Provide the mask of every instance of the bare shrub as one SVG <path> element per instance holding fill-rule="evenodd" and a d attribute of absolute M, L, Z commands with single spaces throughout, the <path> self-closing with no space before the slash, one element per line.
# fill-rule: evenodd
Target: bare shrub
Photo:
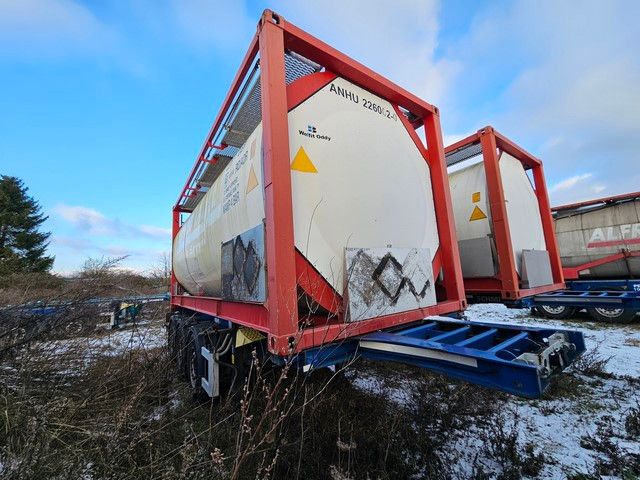
<path fill-rule="evenodd" d="M 492 416 L 478 433 L 484 444 L 484 457 L 476 456 L 473 465 L 473 478 L 483 479 L 494 478 L 501 480 L 514 480 L 529 477 L 536 478 L 541 472 L 547 460 L 542 452 L 537 452 L 534 443 L 520 441 L 519 425 L 521 421 L 516 411 L 507 411 L 501 410 Z"/>
<path fill-rule="evenodd" d="M 144 276 L 122 270 L 120 264 L 124 257 L 109 259 L 88 259 L 85 263 L 83 269 L 73 277 L 65 278 L 46 273 L 4 277 L 0 277 L 0 296 L 4 303 L 0 305 L 0 357 L 16 354 L 16 350 L 27 346 L 36 341 L 53 338 L 63 338 L 92 332 L 99 320 L 100 313 L 110 309 L 110 305 L 96 301 L 102 298 L 135 296 L 145 293 L 153 293 L 152 281 Z M 147 309 L 154 319 L 160 314 L 159 309 L 165 309 L 166 305 L 148 305 Z"/>
<path fill-rule="evenodd" d="M 571 365 L 571 370 L 586 376 L 605 378 L 612 378 L 614 375 L 606 371 L 605 367 L 611 359 L 611 357 L 604 357 L 600 354 L 598 346 L 585 352 Z"/>
<path fill-rule="evenodd" d="M 625 429 L 629 437 L 633 439 L 640 440 L 640 402 L 637 402 L 637 406 L 630 409 L 630 410 L 625 420 Z"/>
<path fill-rule="evenodd" d="M 597 430 L 595 435 L 584 436 L 581 441 L 582 447 L 601 453 L 596 462 L 594 474 L 600 478 L 603 476 L 614 476 L 622 478 L 637 478 L 640 474 L 640 454 L 630 452 L 620 446 L 616 439 L 619 435 L 610 416 L 603 416 L 597 423 Z"/>

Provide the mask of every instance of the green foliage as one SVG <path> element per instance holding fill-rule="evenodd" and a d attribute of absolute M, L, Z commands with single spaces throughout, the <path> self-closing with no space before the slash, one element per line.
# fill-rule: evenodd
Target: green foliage
<path fill-rule="evenodd" d="M 16 273 L 37 272 L 45 272 L 50 270 L 55 257 L 46 255 L 50 233 L 40 231 L 39 227 L 49 218 L 44 216 L 37 201 L 28 195 L 28 189 L 24 185 L 22 181 L 15 177 L 0 175 L 0 276 Z"/>

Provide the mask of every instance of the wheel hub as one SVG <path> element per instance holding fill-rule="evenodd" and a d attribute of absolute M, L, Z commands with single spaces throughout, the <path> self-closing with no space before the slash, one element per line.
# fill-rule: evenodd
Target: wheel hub
<path fill-rule="evenodd" d="M 556 315 L 561 314 L 566 310 L 566 306 L 558 306 L 542 305 L 541 308 L 545 311 L 551 314 L 555 314 Z"/>
<path fill-rule="evenodd" d="M 605 317 L 612 318 L 616 318 L 620 316 L 621 316 L 624 311 L 624 309 L 620 308 L 595 308 L 596 311 L 601 315 Z"/>

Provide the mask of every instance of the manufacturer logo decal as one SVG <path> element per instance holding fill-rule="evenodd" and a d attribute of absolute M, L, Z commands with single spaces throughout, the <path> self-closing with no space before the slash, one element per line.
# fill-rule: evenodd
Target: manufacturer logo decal
<path fill-rule="evenodd" d="M 309 124 L 306 130 L 299 129 L 299 135 L 309 138 L 321 140 L 330 141 L 331 137 L 325 134 L 319 134 L 317 130 L 316 126 Z"/>

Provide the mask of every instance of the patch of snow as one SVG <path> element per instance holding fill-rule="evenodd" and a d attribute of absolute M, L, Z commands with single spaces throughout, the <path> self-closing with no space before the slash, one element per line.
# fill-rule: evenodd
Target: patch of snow
<path fill-rule="evenodd" d="M 181 405 L 182 401 L 179 396 L 178 392 L 174 390 L 169 395 L 168 402 L 155 408 L 147 417 L 147 421 L 158 421 L 166 414 L 177 409 Z"/>
<path fill-rule="evenodd" d="M 116 330 L 97 331 L 95 336 L 87 337 L 81 337 L 41 342 L 32 347 L 41 357 L 51 359 L 59 359 L 61 363 L 66 363 L 67 369 L 61 368 L 59 373 L 64 373 L 70 375 L 77 374 L 79 368 L 88 366 L 94 358 L 105 356 L 113 357 L 127 354 L 134 351 L 152 350 L 166 345 L 166 334 L 163 322 L 153 322 L 142 325 L 135 324 Z"/>
<path fill-rule="evenodd" d="M 345 374 L 352 384 L 360 390 L 366 392 L 376 395 L 383 395 L 399 405 L 409 405 L 412 400 L 415 393 L 415 383 L 408 378 L 401 379 L 398 386 L 390 386 L 383 378 L 360 370 L 356 372 L 346 369 Z"/>

